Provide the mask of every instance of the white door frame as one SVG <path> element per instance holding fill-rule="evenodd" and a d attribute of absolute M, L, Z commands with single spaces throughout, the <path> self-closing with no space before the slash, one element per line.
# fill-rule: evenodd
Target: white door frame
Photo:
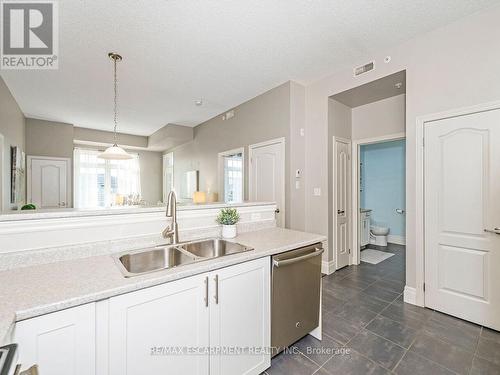
<path fill-rule="evenodd" d="M 360 154 L 360 146 L 370 144 L 380 143 L 390 141 L 400 140 L 406 138 L 406 133 L 402 132 L 377 137 L 358 139 L 352 141 L 352 199 L 352 223 L 356 224 L 351 226 L 352 230 L 352 247 L 355 251 L 352 251 L 352 264 L 360 264 L 360 247 L 359 245 L 360 241 L 359 218 L 360 201 L 359 182 L 359 178 L 360 170 L 359 166 Z"/>
<path fill-rule="evenodd" d="M 27 194 L 26 199 L 27 203 L 30 203 L 32 199 L 31 183 L 32 173 L 32 161 L 37 159 L 44 160 L 48 160 L 65 161 L 67 166 L 67 181 L 66 200 L 67 204 L 66 208 L 73 207 L 73 195 L 72 182 L 72 167 L 71 158 L 54 157 L 38 156 L 28 155 L 27 158 L 26 168 L 27 170 L 26 176 L 27 180 Z"/>
<path fill-rule="evenodd" d="M 337 157 L 336 150 L 336 142 L 347 143 L 350 155 L 349 156 L 352 160 L 352 141 L 353 140 L 336 136 L 332 136 L 333 144 L 333 151 L 332 156 L 333 160 L 332 165 L 332 175 L 333 179 L 332 190 L 332 209 L 333 223 L 332 234 L 333 232 L 332 244 L 334 251 L 334 263 L 336 271 L 338 262 L 337 259 L 337 243 L 336 239 L 337 225 L 337 217 L 336 194 L 336 183 L 335 185 L 336 173 Z M 348 217 L 348 225 L 351 230 L 348 233 L 349 238 L 348 243 L 349 248 L 352 249 L 353 240 L 352 233 L 352 227 L 353 223 L 352 218 L 352 213 Z M 352 189 L 352 178 L 351 180 L 351 190 L 347 199 L 348 209 L 352 211 L 353 207 L 352 200 L 353 200 Z M 352 250 L 349 256 L 349 265 L 353 265 L 353 253 Z M 351 169 L 348 174 L 353 174 L 353 169 L 351 164 Z M 348 163 L 349 166 L 349 160 Z"/>
<path fill-rule="evenodd" d="M 242 193 L 241 195 L 244 202 L 245 180 L 245 169 L 246 171 L 245 165 L 246 161 L 245 152 L 245 147 L 240 147 L 234 149 L 218 153 L 218 190 L 220 195 L 219 198 L 220 199 L 225 196 L 224 185 L 224 157 L 227 156 L 236 154 L 241 153 L 242 155 Z"/>
<path fill-rule="evenodd" d="M 415 232 L 415 244 L 416 262 L 415 266 L 416 280 L 416 288 L 405 286 L 404 297 L 405 302 L 411 303 L 420 306 L 425 306 L 425 294 L 424 290 L 425 272 L 425 213 L 424 180 L 425 176 L 424 159 L 424 125 L 428 123 L 455 117 L 493 110 L 500 109 L 500 101 L 496 101 L 487 103 L 465 107 L 433 114 L 417 117 L 416 122 L 416 135 L 415 139 L 416 161 L 416 183 Z"/>
<path fill-rule="evenodd" d="M 283 157 L 282 160 L 282 169 L 284 174 L 283 177 L 284 180 L 282 192 L 282 205 L 278 208 L 282 214 L 283 222 L 283 227 L 286 227 L 286 186 L 287 182 L 286 159 L 286 145 L 285 136 L 280 138 L 273 139 L 253 144 L 248 146 L 249 152 L 249 161 L 253 160 L 253 155 L 254 149 L 265 146 L 276 144 L 280 144 Z M 252 194 L 252 168 L 249 168 L 249 176 L 248 180 L 249 184 L 249 201 Z"/>

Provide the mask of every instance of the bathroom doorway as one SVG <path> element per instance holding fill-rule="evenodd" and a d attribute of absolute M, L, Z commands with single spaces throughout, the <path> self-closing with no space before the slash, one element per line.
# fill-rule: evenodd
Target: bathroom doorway
<path fill-rule="evenodd" d="M 358 224 L 354 244 L 357 251 L 358 261 L 375 266 L 383 262 L 384 266 L 392 262 L 395 269 L 404 269 L 406 237 L 406 206 L 405 202 L 406 198 L 406 142 L 404 134 L 395 134 L 371 139 L 362 139 L 353 143 L 355 172 L 354 181 L 357 199 L 353 199 L 353 209 L 357 214 L 357 218 L 353 222 Z"/>

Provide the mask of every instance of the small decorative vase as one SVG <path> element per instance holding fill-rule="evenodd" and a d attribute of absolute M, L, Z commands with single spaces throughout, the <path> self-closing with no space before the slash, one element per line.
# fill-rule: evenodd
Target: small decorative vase
<path fill-rule="evenodd" d="M 231 239 L 236 237 L 237 233 L 237 226 L 235 225 L 222 225 L 222 237 L 225 238 Z"/>

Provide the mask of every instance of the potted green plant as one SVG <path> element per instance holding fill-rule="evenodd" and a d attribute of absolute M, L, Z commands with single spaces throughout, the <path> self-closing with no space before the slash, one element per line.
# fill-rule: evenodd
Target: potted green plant
<path fill-rule="evenodd" d="M 216 219 L 216 222 L 222 226 L 222 238 L 232 238 L 236 237 L 237 233 L 237 228 L 236 224 L 237 224 L 240 218 L 238 211 L 234 208 L 224 208 L 220 210 L 219 214 Z"/>

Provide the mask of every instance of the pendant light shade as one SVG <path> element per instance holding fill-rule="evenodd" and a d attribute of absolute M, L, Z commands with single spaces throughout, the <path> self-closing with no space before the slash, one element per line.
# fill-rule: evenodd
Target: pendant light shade
<path fill-rule="evenodd" d="M 127 160 L 132 159 L 132 155 L 128 153 L 122 148 L 115 144 L 112 146 L 107 148 L 105 151 L 98 155 L 98 158 L 109 160 Z"/>
<path fill-rule="evenodd" d="M 109 147 L 102 153 L 97 156 L 99 158 L 109 160 L 126 160 L 134 158 L 129 154 L 122 148 L 117 145 L 117 126 L 118 124 L 117 119 L 118 115 L 117 110 L 117 99 L 118 95 L 117 80 L 117 62 L 121 61 L 122 57 L 118 54 L 113 52 L 109 52 L 108 57 L 113 61 L 114 67 L 114 134 L 114 142 L 113 146 Z"/>

